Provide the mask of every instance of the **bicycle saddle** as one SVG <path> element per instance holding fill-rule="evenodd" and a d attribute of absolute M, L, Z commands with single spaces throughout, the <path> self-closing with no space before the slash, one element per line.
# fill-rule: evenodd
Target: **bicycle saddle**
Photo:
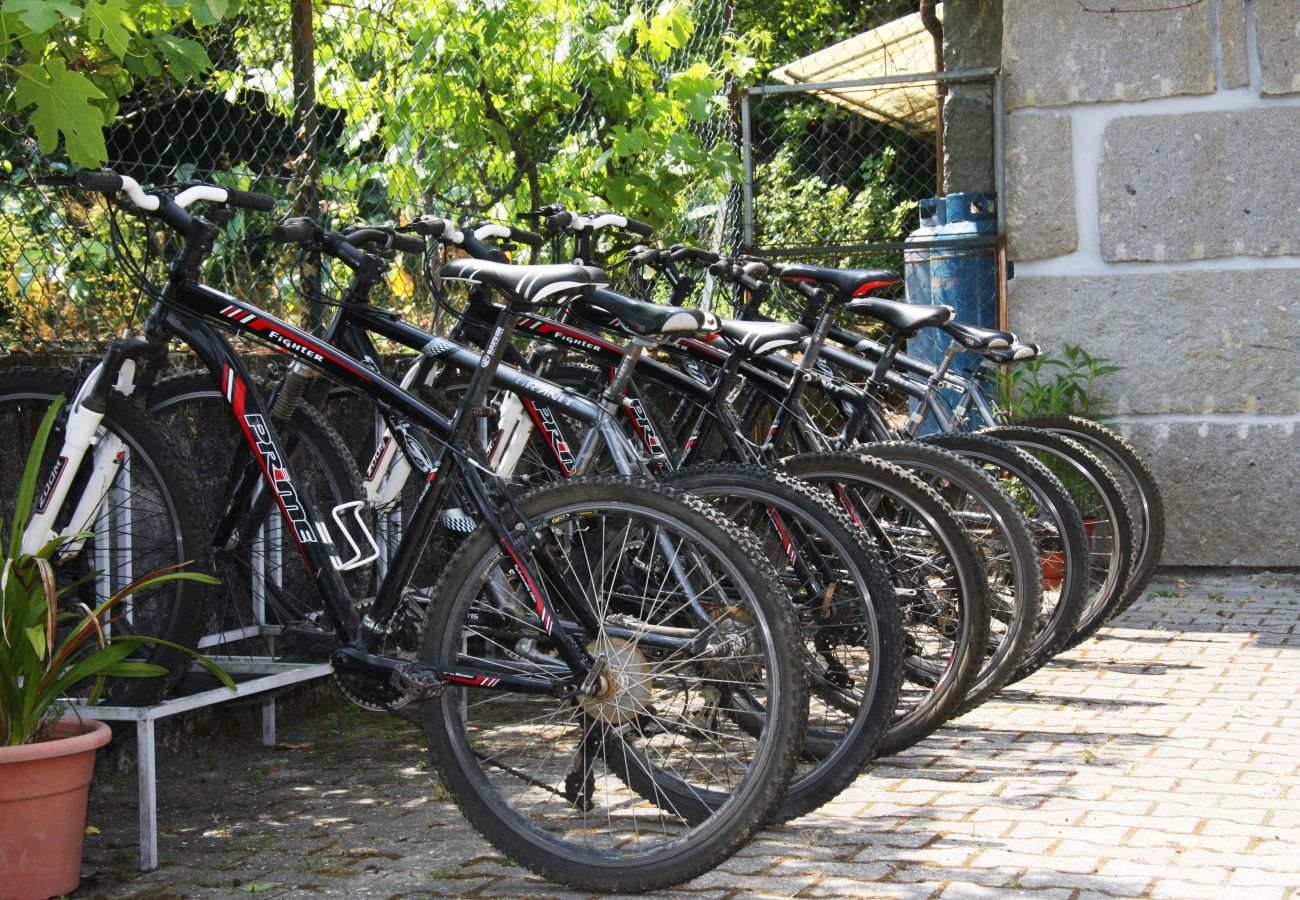
<path fill-rule="evenodd" d="M 885 300 L 878 298 L 861 298 L 845 305 L 844 310 L 875 319 L 906 335 L 914 334 L 923 328 L 943 325 L 951 319 L 954 313 L 952 308 L 944 305 L 914 304 Z"/>
<path fill-rule="evenodd" d="M 977 351 L 1008 348 L 1016 342 L 1016 336 L 1012 333 L 983 328 L 953 320 L 943 325 L 943 330 L 967 349 Z"/>
<path fill-rule="evenodd" d="M 750 356 L 762 356 L 778 350 L 799 345 L 808 334 L 808 329 L 801 325 L 792 323 L 748 321 L 719 318 L 720 334 L 740 352 Z"/>
<path fill-rule="evenodd" d="M 780 275 L 782 279 L 811 281 L 829 287 L 842 296 L 862 296 L 871 290 L 898 283 L 901 279 L 897 273 L 888 269 L 841 269 L 794 263 L 780 266 Z"/>
<path fill-rule="evenodd" d="M 1040 355 L 1041 349 L 1037 344 L 1017 341 L 1008 348 L 987 350 L 980 353 L 989 362 L 1000 365 L 1008 365 L 1036 358 Z"/>
<path fill-rule="evenodd" d="M 655 336 L 681 336 L 712 333 L 718 331 L 718 320 L 710 313 L 694 308 L 663 305 L 642 301 L 607 290 L 597 288 L 591 296 L 580 303 L 579 313 L 594 312 L 602 319 L 635 335 L 646 337 Z"/>
<path fill-rule="evenodd" d="M 439 272 L 444 279 L 468 281 L 492 286 L 534 305 L 548 299 L 554 303 L 575 297 L 593 286 L 608 284 L 605 271 L 594 267 L 561 264 L 515 265 L 475 259 L 460 259 L 445 264 Z"/>

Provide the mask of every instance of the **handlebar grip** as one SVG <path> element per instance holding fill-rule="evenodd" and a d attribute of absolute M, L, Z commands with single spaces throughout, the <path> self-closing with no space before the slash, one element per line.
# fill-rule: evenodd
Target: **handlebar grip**
<path fill-rule="evenodd" d="M 426 248 L 424 241 L 420 238 L 393 232 L 391 241 L 393 248 L 401 252 L 408 253 L 423 253 Z"/>
<path fill-rule="evenodd" d="M 418 217 L 399 230 L 413 232 L 422 236 L 438 238 L 446 232 L 449 222 L 443 218 L 426 214 Z"/>
<path fill-rule="evenodd" d="M 293 243 L 304 243 L 314 238 L 318 232 L 318 226 L 310 219 L 306 217 L 296 217 L 286 219 L 274 226 L 268 236 L 269 240 L 274 243 L 286 244 Z"/>
<path fill-rule="evenodd" d="M 276 199 L 268 195 L 252 192 L 227 189 L 227 204 L 233 206 L 260 212 L 271 212 L 275 210 Z"/>
<path fill-rule="evenodd" d="M 717 263 L 721 258 L 719 254 L 699 248 L 678 244 L 671 248 L 669 252 L 669 258 L 674 261 L 686 259 L 709 265 Z"/>
<path fill-rule="evenodd" d="M 326 252 L 343 262 L 351 268 L 355 269 L 359 267 L 364 260 L 364 252 L 349 243 L 347 237 L 336 232 L 324 232 L 323 241 Z"/>
<path fill-rule="evenodd" d="M 541 246 L 545 240 L 542 235 L 526 229 L 510 226 L 511 235 L 510 240 L 518 242 L 534 248 Z"/>
<path fill-rule="evenodd" d="M 648 238 L 652 236 L 654 232 L 653 227 L 646 223 L 624 216 L 626 223 L 623 230 L 642 237 Z"/>
<path fill-rule="evenodd" d="M 761 290 L 763 286 L 759 280 L 748 274 L 741 271 L 736 274 L 735 279 L 746 291 L 753 293 Z"/>
<path fill-rule="evenodd" d="M 121 176 L 109 171 L 81 170 L 75 175 L 74 182 L 75 186 L 80 189 L 105 193 L 115 193 L 123 189 L 123 181 Z"/>
<path fill-rule="evenodd" d="M 574 214 L 567 211 L 563 211 L 548 217 L 545 222 L 545 232 L 548 234 L 556 234 L 565 230 L 571 225 L 574 219 Z"/>
<path fill-rule="evenodd" d="M 382 245 L 382 249 L 393 249 L 407 253 L 423 253 L 426 247 L 422 238 L 401 234 L 391 227 L 363 227 L 346 232 L 344 239 L 350 244 L 357 246 L 372 244 Z"/>

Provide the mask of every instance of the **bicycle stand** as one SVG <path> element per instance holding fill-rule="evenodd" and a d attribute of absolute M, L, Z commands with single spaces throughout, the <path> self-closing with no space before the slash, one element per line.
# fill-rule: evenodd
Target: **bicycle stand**
<path fill-rule="evenodd" d="M 76 713 L 84 718 L 120 722 L 134 722 L 136 726 L 137 748 L 139 843 L 139 869 L 150 872 L 158 866 L 155 743 L 155 723 L 160 719 L 197 709 L 245 698 L 329 675 L 332 670 L 328 663 L 277 662 L 271 657 L 232 656 L 209 656 L 237 681 L 237 690 L 233 692 L 222 686 L 186 695 L 170 697 L 154 705 L 143 707 L 86 706 L 75 704 Z M 272 747 L 276 740 L 276 715 L 275 696 L 264 698 L 262 705 L 262 744 Z M 201 666 L 196 671 L 207 673 Z"/>

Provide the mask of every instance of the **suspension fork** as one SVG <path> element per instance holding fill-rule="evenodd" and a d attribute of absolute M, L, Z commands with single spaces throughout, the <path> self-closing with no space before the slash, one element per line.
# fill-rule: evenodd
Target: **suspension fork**
<path fill-rule="evenodd" d="M 153 343 L 142 337 L 114 340 L 102 360 L 82 379 L 74 396 L 61 415 L 64 420 L 64 438 L 54 467 L 37 497 L 22 539 L 22 553 L 34 554 L 60 535 L 79 535 L 89 531 L 106 495 L 127 464 L 128 451 L 123 441 L 111 433 L 99 433 L 111 389 L 130 397 L 135 390 L 136 360 L 161 352 Z M 56 521 L 89 451 L 91 459 L 88 479 L 81 492 L 65 529 L 56 529 Z M 85 542 L 85 537 L 72 537 L 60 546 L 59 558 L 68 558 L 80 552 Z"/>

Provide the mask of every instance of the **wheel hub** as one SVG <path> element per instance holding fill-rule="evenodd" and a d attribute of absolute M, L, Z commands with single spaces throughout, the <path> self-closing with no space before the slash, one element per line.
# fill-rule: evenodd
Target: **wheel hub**
<path fill-rule="evenodd" d="M 608 638 L 598 647 L 594 640 L 586 649 L 594 656 L 603 655 L 607 663 L 593 692 L 578 697 L 579 704 L 588 715 L 609 725 L 622 725 L 635 719 L 648 707 L 654 668 L 636 646 L 622 639 Z"/>

